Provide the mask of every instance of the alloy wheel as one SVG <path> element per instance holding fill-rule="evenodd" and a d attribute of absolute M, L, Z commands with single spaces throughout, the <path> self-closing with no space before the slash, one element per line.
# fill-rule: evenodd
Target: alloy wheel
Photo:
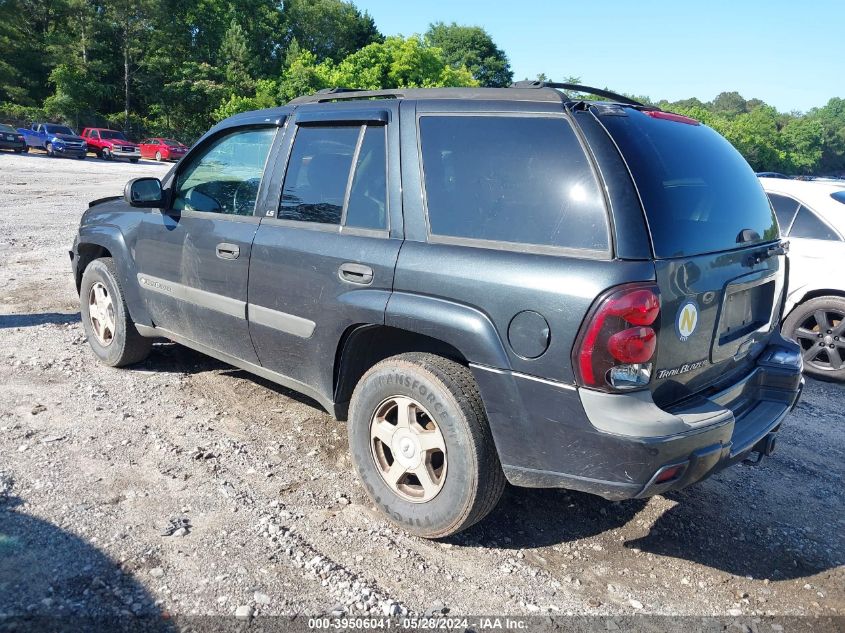
<path fill-rule="evenodd" d="M 105 347 L 112 343 L 116 328 L 114 306 L 111 296 L 104 284 L 98 281 L 93 284 L 89 292 L 88 301 L 89 320 L 94 334 L 100 344 Z"/>
<path fill-rule="evenodd" d="M 424 503 L 430 501 L 440 493 L 445 482 L 447 472 L 447 458 L 445 440 L 435 419 L 418 401 L 405 396 L 394 396 L 383 401 L 376 409 L 370 424 L 370 440 L 372 454 L 379 473 L 386 484 L 401 498 L 414 503 Z"/>
<path fill-rule="evenodd" d="M 808 315 L 796 328 L 793 333 L 793 338 L 801 345 L 804 362 L 821 371 L 833 371 L 842 369 L 845 365 L 845 314 L 837 310 L 819 309 Z"/>

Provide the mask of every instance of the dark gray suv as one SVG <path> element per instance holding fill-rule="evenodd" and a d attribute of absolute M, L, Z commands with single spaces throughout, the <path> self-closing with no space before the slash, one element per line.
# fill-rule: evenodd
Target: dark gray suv
<path fill-rule="evenodd" d="M 797 345 L 781 337 L 777 326 L 783 305 L 786 263 L 775 216 L 752 170 L 726 140 L 696 121 L 595 89 L 606 101 L 571 100 L 562 90 L 572 86 L 529 83 L 502 89 L 423 89 L 371 92 L 332 90 L 295 100 L 285 107 L 239 114 L 212 128 L 162 181 L 145 177 L 128 183 L 123 197 L 94 201 L 83 215 L 71 256 L 87 338 L 101 361 L 119 367 L 144 360 L 153 337 L 165 337 L 307 395 L 348 425 L 352 459 L 371 499 L 398 525 L 425 538 L 449 535 L 476 523 L 494 508 L 507 481 L 517 486 L 571 488 L 615 499 L 645 497 L 690 485 L 731 463 L 772 453 L 778 428 L 800 395 L 802 361 Z"/>

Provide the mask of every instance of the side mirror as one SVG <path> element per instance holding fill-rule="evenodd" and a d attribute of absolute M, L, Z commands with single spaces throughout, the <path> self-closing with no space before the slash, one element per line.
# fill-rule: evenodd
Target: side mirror
<path fill-rule="evenodd" d="M 127 203 L 133 207 L 150 208 L 160 208 L 164 206 L 163 193 L 161 182 L 158 178 L 143 177 L 130 180 L 126 185 L 124 191 L 124 198 Z"/>

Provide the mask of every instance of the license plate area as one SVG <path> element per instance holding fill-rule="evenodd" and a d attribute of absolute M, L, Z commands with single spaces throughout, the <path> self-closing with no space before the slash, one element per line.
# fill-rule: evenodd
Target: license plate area
<path fill-rule="evenodd" d="M 720 324 L 719 345 L 724 345 L 743 337 L 763 327 L 767 329 L 770 322 L 775 290 L 775 280 L 770 280 L 755 286 L 735 289 L 728 287 L 723 306 L 723 317 Z"/>
<path fill-rule="evenodd" d="M 726 286 L 712 351 L 712 361 L 716 363 L 732 357 L 742 357 L 750 351 L 755 341 L 765 336 L 770 330 L 774 309 L 774 302 L 777 290 L 777 281 L 774 275 L 769 274 L 754 279 L 730 283 Z"/>

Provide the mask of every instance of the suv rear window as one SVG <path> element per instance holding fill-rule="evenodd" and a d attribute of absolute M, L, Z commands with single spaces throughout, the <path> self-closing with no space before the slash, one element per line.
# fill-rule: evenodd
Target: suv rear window
<path fill-rule="evenodd" d="M 429 226 L 432 236 L 601 251 L 609 250 L 607 217 L 603 198 L 589 163 L 568 121 L 561 117 L 489 115 L 468 116 L 426 115 L 419 120 Z"/>
<path fill-rule="evenodd" d="M 681 257 L 728 250 L 751 244 L 778 239 L 777 221 L 764 192 L 754 172 L 738 152 L 723 137 L 707 126 L 653 118 L 634 109 L 626 108 L 624 116 L 603 116 L 602 121 L 619 147 L 630 169 L 643 203 L 650 230 L 655 256 L 659 258 Z M 740 240 L 740 234 L 747 229 L 746 240 Z M 747 236 L 757 234 L 749 240 Z"/>

